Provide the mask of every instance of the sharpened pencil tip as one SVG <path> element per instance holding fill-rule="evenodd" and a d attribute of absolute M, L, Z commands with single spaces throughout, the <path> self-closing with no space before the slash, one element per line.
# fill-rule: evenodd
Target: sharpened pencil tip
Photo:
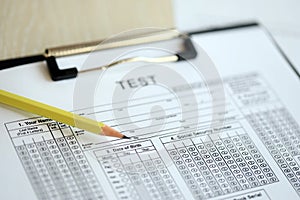
<path fill-rule="evenodd" d="M 122 139 L 129 139 L 131 138 L 125 135 L 123 135 Z"/>

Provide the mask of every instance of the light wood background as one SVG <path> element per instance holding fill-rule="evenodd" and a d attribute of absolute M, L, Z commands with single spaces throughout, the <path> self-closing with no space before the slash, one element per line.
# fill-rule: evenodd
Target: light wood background
<path fill-rule="evenodd" d="M 151 27 L 156 27 L 169 28 L 173 27 L 173 18 L 171 0 L 49 0 L 0 0 L 0 60 L 43 53 L 45 48 L 84 42 L 102 39 L 106 37 L 119 32 L 136 28 Z"/>

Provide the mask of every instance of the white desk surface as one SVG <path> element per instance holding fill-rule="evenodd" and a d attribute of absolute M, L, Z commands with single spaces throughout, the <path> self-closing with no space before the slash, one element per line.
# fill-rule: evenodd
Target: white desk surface
<path fill-rule="evenodd" d="M 179 30 L 194 30 L 218 25 L 222 26 L 236 22 L 251 21 L 257 21 L 267 27 L 277 42 L 287 55 L 290 60 L 300 72 L 300 55 L 299 57 L 300 47 L 300 1 L 296 0 L 242 0 L 244 1 L 236 0 L 229 0 L 225 1 L 215 0 L 173 0 L 175 23 Z"/>

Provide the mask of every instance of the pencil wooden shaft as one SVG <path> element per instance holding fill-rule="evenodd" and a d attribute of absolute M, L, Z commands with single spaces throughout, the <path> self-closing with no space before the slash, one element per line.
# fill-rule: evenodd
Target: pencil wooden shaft
<path fill-rule="evenodd" d="M 13 107 L 29 112 L 46 117 L 65 124 L 89 131 L 90 132 L 98 134 L 102 134 L 102 128 L 106 125 L 101 122 L 98 122 L 94 120 L 84 117 L 78 115 L 58 108 L 24 97 L 5 91 L 0 89 L 0 102 Z"/>

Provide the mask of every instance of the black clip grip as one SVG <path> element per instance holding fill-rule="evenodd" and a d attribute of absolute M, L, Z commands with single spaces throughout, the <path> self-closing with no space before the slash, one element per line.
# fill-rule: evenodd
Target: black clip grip
<path fill-rule="evenodd" d="M 49 56 L 51 57 L 46 57 L 46 60 L 50 75 L 53 81 L 58 81 L 66 79 L 75 78 L 77 77 L 78 71 L 76 67 L 72 68 L 64 69 L 59 69 L 58 65 L 54 56 Z"/>

